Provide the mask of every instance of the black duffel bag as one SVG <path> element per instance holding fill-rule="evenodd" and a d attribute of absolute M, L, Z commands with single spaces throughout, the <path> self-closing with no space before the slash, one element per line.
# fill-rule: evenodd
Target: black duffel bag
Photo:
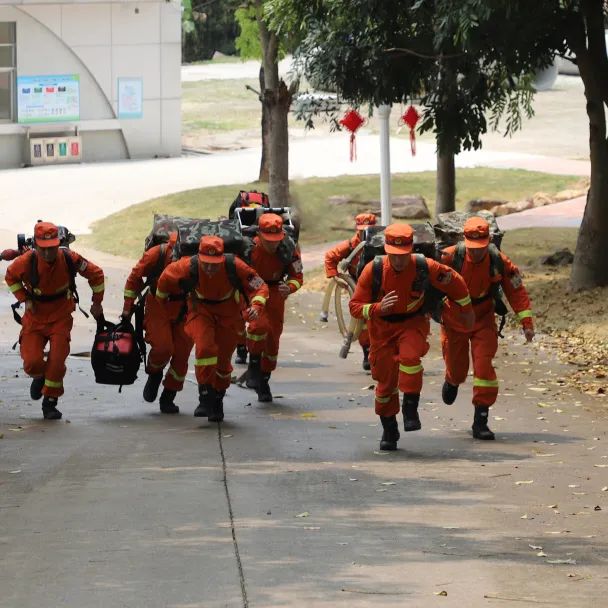
<path fill-rule="evenodd" d="M 98 321 L 96 333 L 91 353 L 91 362 L 97 383 L 120 386 L 133 384 L 136 379 L 143 357 L 133 325 L 127 320 L 123 319 L 117 324 L 109 322 L 102 318 Z"/>

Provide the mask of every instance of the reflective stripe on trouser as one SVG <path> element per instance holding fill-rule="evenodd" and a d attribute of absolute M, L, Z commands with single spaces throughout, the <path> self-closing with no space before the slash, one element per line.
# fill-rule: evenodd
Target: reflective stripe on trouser
<path fill-rule="evenodd" d="M 239 311 L 234 310 L 236 314 L 219 315 L 211 311 L 212 305 L 199 305 L 197 314 L 189 316 L 185 328 L 186 334 L 194 341 L 195 349 L 195 368 L 197 383 L 210 385 L 217 390 L 224 390 L 229 386 L 231 373 L 233 369 L 231 363 L 232 355 L 236 347 L 239 329 L 243 326 Z"/>
<path fill-rule="evenodd" d="M 488 322 L 473 332 L 466 333 L 454 331 L 443 325 L 441 329 L 441 339 L 443 355 L 446 366 L 446 380 L 451 384 L 458 385 L 465 382 L 469 367 L 469 343 L 473 364 L 474 378 L 472 404 L 482 406 L 490 406 L 495 403 L 498 393 L 498 383 L 493 365 L 493 360 L 498 347 L 497 331 L 493 315 L 488 318 Z"/>
<path fill-rule="evenodd" d="M 247 347 L 250 353 L 261 356 L 261 371 L 264 373 L 270 373 L 276 369 L 278 357 L 280 338 L 283 330 L 284 320 L 285 299 L 280 294 L 277 286 L 270 286 L 270 296 L 264 310 L 258 319 L 249 323 L 247 331 L 248 338 L 247 343 Z M 263 339 L 256 341 L 250 339 L 250 335 L 265 336 Z"/>
<path fill-rule="evenodd" d="M 396 324 L 391 324 L 384 322 L 377 323 L 373 320 L 369 322 L 371 345 L 369 357 L 373 379 L 377 381 L 375 407 L 376 414 L 383 416 L 391 416 L 397 414 L 400 408 L 398 393 L 393 392 L 398 388 L 401 392 L 410 393 L 420 393 L 422 385 L 422 371 L 421 358 L 427 353 L 429 346 L 427 340 L 429 329 L 429 322 L 424 316 L 412 318 L 402 323 Z M 381 400 L 389 398 L 385 403 Z"/>
<path fill-rule="evenodd" d="M 375 402 L 375 414 L 382 416 L 392 416 L 399 412 L 400 407 L 399 398 L 399 391 L 396 386 L 389 395 L 382 395 L 378 393 L 378 389 L 376 387 Z"/>
<path fill-rule="evenodd" d="M 63 381 L 66 371 L 65 362 L 70 351 L 70 335 L 73 323 L 71 314 L 56 321 L 48 323 L 37 322 L 33 316 L 28 314 L 23 317 L 23 324 L 20 339 L 20 350 L 25 373 L 33 377 L 45 376 L 45 383 L 42 390 L 43 395 L 50 397 L 60 397 L 64 392 Z M 49 342 L 49 353 L 47 359 L 44 358 L 44 347 Z"/>

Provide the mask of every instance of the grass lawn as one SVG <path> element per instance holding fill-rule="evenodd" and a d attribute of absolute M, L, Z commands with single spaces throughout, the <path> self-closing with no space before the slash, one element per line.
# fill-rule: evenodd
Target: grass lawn
<path fill-rule="evenodd" d="M 141 254 L 145 237 L 151 229 L 153 213 L 165 213 L 190 217 L 216 218 L 226 214 L 231 203 L 240 188 L 236 186 L 220 186 L 176 193 L 134 205 L 95 223 L 92 228 L 92 234 L 84 239 L 90 246 L 109 253 L 135 258 Z M 379 177 L 375 176 L 344 176 L 333 178 L 316 178 L 292 181 L 290 186 L 293 202 L 299 210 L 302 223 L 301 237 L 303 244 L 330 242 L 343 238 L 352 232 L 354 214 L 366 210 L 365 206 L 351 205 L 332 206 L 328 202 L 329 196 L 346 195 L 361 201 L 379 199 Z M 504 170 L 476 168 L 457 170 L 457 207 L 462 209 L 468 200 L 480 197 L 494 197 L 507 200 L 519 200 L 540 191 L 552 194 L 571 186 L 579 180 L 575 177 L 553 175 L 517 170 Z M 424 196 L 432 214 L 434 210 L 435 171 L 392 175 L 392 195 L 419 194 Z M 267 190 L 267 184 L 243 184 L 242 189 Z"/>

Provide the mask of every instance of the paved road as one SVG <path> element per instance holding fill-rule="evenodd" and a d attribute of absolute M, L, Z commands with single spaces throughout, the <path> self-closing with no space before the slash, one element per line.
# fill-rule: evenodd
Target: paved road
<path fill-rule="evenodd" d="M 493 443 L 473 442 L 468 432 L 471 414 L 469 384 L 454 407 L 443 406 L 439 399 L 442 369 L 435 332 L 432 351 L 425 360 L 426 382 L 423 397 L 423 432 L 403 436 L 397 454 L 377 454 L 379 430 L 371 405 L 370 378 L 359 370 L 359 353 L 339 361 L 335 327 L 317 323 L 318 294 L 302 294 L 293 301 L 282 349 L 280 369 L 273 378 L 275 404 L 261 406 L 250 392 L 232 386 L 227 401 L 227 421 L 220 427 L 192 418 L 197 388 L 190 381 L 179 398 L 182 415 L 163 418 L 139 397 L 143 383 L 117 390 L 92 384 L 88 359 L 71 358 L 62 407 L 67 420 L 48 424 L 39 419 L 39 405 L 30 403 L 18 357 L 9 350 L 11 324 L 3 325 L 0 396 L 0 604 L 1 608 L 129 606 L 150 608 L 396 606 L 478 607 L 556 605 L 575 608 L 591 605 L 608 590 L 606 520 L 608 512 L 606 417 L 589 397 L 574 394 L 558 384 L 563 369 L 537 347 L 525 347 L 514 333 L 503 344 L 499 365 L 503 389 L 491 423 L 499 439 Z M 78 316 L 72 352 L 88 350 L 91 325 Z M 105 260 L 112 294 L 121 280 L 120 264 Z M 110 298 L 107 307 L 117 312 L 120 301 Z"/>

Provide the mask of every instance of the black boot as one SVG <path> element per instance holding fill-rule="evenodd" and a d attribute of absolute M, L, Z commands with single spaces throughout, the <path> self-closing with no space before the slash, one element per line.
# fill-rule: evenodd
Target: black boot
<path fill-rule="evenodd" d="M 146 384 L 143 391 L 143 396 L 144 400 L 151 403 L 156 400 L 159 388 L 162 381 L 163 375 L 162 371 L 157 373 L 149 374 Z"/>
<path fill-rule="evenodd" d="M 442 399 L 445 404 L 450 405 L 454 403 L 457 397 L 458 393 L 458 385 L 453 385 L 445 381 L 442 388 Z"/>
<path fill-rule="evenodd" d="M 236 348 L 235 364 L 243 365 L 247 364 L 247 356 L 248 352 L 245 344 L 239 344 Z"/>
<path fill-rule="evenodd" d="M 44 419 L 51 420 L 58 420 L 62 418 L 62 414 L 57 408 L 58 398 L 45 396 L 42 402 L 42 410 Z"/>
<path fill-rule="evenodd" d="M 395 415 L 388 417 L 379 416 L 383 429 L 383 433 L 380 442 L 380 450 L 389 451 L 393 451 L 397 449 L 397 442 L 400 437 L 397 420 Z"/>
<path fill-rule="evenodd" d="M 474 421 L 472 426 L 473 436 L 474 438 L 484 440 L 494 440 L 496 435 L 489 429 L 488 424 L 489 406 L 475 406 Z"/>
<path fill-rule="evenodd" d="M 205 385 L 199 384 L 199 404 L 194 413 L 194 417 L 207 417 L 212 409 L 211 400 L 215 398 L 215 392 L 213 388 L 209 385 Z"/>
<path fill-rule="evenodd" d="M 249 355 L 249 364 L 247 372 L 246 385 L 249 388 L 257 390 L 258 385 L 261 379 L 261 357 L 258 355 Z"/>
<path fill-rule="evenodd" d="M 176 395 L 176 391 L 164 388 L 159 399 L 159 404 L 161 413 L 170 414 L 175 414 L 179 413 L 179 407 L 173 403 Z"/>
<path fill-rule="evenodd" d="M 371 370 L 371 366 L 369 360 L 369 348 L 368 346 L 364 346 L 362 347 L 363 353 L 363 359 L 362 366 L 363 370 L 367 371 Z"/>
<path fill-rule="evenodd" d="M 269 385 L 270 373 L 262 373 L 256 390 L 257 392 L 259 402 L 272 402 L 273 400 L 272 394 Z"/>
<path fill-rule="evenodd" d="M 418 412 L 418 409 L 420 394 L 403 394 L 403 403 L 402 405 L 404 421 L 404 430 L 407 432 L 416 431 L 421 429 L 421 424 Z"/>
<path fill-rule="evenodd" d="M 36 377 L 32 379 L 30 387 L 30 395 L 32 400 L 36 401 L 42 398 L 42 390 L 44 386 L 45 381 L 44 377 Z"/>
<path fill-rule="evenodd" d="M 226 390 L 216 391 L 212 387 L 213 395 L 210 399 L 210 408 L 209 412 L 208 417 L 209 422 L 222 422 L 224 418 L 223 403 L 223 399 L 225 395 Z"/>

